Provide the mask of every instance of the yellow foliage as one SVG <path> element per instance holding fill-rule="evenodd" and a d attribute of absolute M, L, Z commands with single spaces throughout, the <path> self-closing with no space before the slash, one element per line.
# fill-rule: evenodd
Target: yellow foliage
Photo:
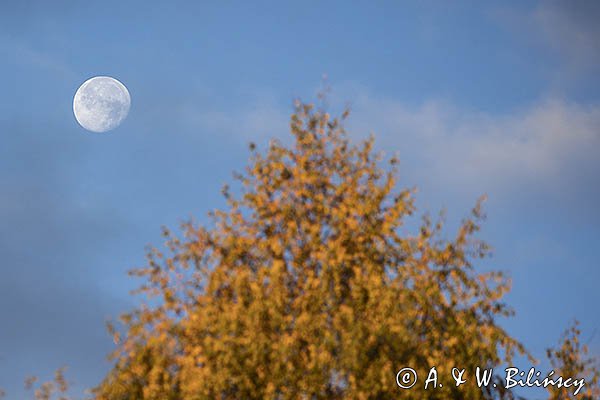
<path fill-rule="evenodd" d="M 212 212 L 213 226 L 184 225 L 182 238 L 165 231 L 169 255 L 151 249 L 147 267 L 131 272 L 146 281 L 139 291 L 149 297 L 148 304 L 122 317 L 124 331 L 119 337 L 114 368 L 94 393 L 98 400 L 241 399 L 485 399 L 510 397 L 499 389 L 448 385 L 436 391 L 413 390 L 401 392 L 394 379 L 398 370 L 409 365 L 424 374 L 434 364 L 441 374 L 449 374 L 454 365 L 471 370 L 510 363 L 515 353 L 526 351 L 496 323 L 498 318 L 512 313 L 501 300 L 510 285 L 501 273 L 478 274 L 473 264 L 487 255 L 487 246 L 474 238 L 482 214 L 478 204 L 451 240 L 442 238 L 442 223 L 433 223 L 427 217 L 413 235 L 400 233 L 405 221 L 415 213 L 412 190 L 396 190 L 396 159 L 386 171 L 380 157 L 373 153 L 373 137 L 357 146 L 350 144 L 341 121 L 306 104 L 298 104 L 289 124 L 294 141 L 289 147 L 273 140 L 264 155 L 254 149 L 236 195 L 223 189 L 229 208 Z"/>

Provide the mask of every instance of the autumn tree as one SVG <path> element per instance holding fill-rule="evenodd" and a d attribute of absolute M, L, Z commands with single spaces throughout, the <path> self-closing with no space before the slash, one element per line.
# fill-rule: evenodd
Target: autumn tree
<path fill-rule="evenodd" d="M 263 154 L 252 145 L 250 163 L 244 173 L 235 176 L 239 185 L 234 192 L 225 187 L 226 209 L 212 212 L 212 224 L 207 227 L 186 222 L 181 236 L 165 231 L 167 252 L 151 249 L 146 267 L 131 272 L 145 280 L 139 291 L 148 298 L 141 307 L 121 317 L 125 329 L 113 330 L 119 345 L 114 355 L 116 366 L 94 393 L 98 399 L 396 399 L 401 394 L 395 380 L 398 369 L 412 365 L 422 379 L 432 365 L 445 377 L 456 364 L 468 370 L 511 362 L 516 352 L 524 352 L 523 346 L 500 327 L 497 320 L 512 313 L 502 300 L 510 285 L 501 272 L 479 273 L 473 265 L 488 254 L 488 246 L 475 238 L 482 216 L 479 203 L 450 239 L 444 239 L 442 222 L 425 217 L 419 229 L 411 234 L 404 223 L 415 213 L 413 191 L 396 187 L 396 158 L 389 159 L 389 168 L 373 149 L 373 138 L 353 146 L 342 126 L 347 113 L 337 120 L 310 105 L 298 103 L 289 126 L 294 139 L 290 147 L 273 140 Z M 415 389 L 401 393 L 404 399 L 485 399 L 510 397 L 499 388 L 480 389 L 474 385 L 456 386 L 449 384 L 436 390 Z"/>
<path fill-rule="evenodd" d="M 592 400 L 600 398 L 600 389 L 598 385 L 600 374 L 598 370 L 596 360 L 588 355 L 588 349 L 587 345 L 581 342 L 581 332 L 579 328 L 579 323 L 576 321 L 570 328 L 565 331 L 557 348 L 551 348 L 547 350 L 547 354 L 556 376 L 571 377 L 584 377 L 586 386 L 577 396 L 573 395 L 574 391 L 570 388 L 550 386 L 548 388 L 550 396 L 548 400 L 565 400 L 577 398 L 583 400 Z"/>

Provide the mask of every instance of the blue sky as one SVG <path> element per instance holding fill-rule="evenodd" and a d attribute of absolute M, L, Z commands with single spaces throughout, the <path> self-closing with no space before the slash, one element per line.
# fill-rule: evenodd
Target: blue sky
<path fill-rule="evenodd" d="M 160 243 L 160 225 L 175 226 L 192 215 L 203 222 L 207 211 L 223 205 L 219 190 L 247 161 L 247 142 L 266 144 L 270 137 L 285 138 L 293 98 L 313 100 L 326 73 L 332 109 L 351 105 L 350 133 L 357 140 L 374 131 L 379 149 L 401 156 L 401 185 L 419 186 L 418 203 L 422 211 L 447 208 L 450 226 L 466 214 L 479 195 L 486 193 L 488 219 L 481 235 L 494 246 L 494 256 L 480 267 L 504 269 L 513 278 L 513 290 L 507 298 L 518 314 L 504 325 L 540 358 L 573 318 L 579 319 L 593 353 L 600 355 L 600 312 L 599 270 L 600 138 L 600 7 L 592 2 L 463 2 L 451 6 L 446 2 L 210 2 L 137 2 L 13 1 L 0 7 L 0 216 L 0 386 L 19 399 L 22 378 L 30 373 L 46 376 L 58 366 L 69 364 L 71 378 L 81 389 L 96 384 L 109 366 L 104 357 L 112 347 L 103 322 L 132 306 L 126 270 L 144 263 L 144 245 Z M 130 116 L 119 129 L 104 135 L 88 133 L 78 126 L 72 114 L 72 98 L 80 83 L 94 75 L 113 75 L 128 87 L 132 97 Z"/>

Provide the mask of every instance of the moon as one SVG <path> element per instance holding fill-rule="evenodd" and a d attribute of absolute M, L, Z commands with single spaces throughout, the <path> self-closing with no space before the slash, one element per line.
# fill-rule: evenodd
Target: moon
<path fill-rule="evenodd" d="M 78 89 L 75 94 L 73 101 L 73 112 L 78 123 L 85 129 L 93 132 L 100 133 L 109 131 L 119 126 L 127 116 L 129 112 L 131 104 L 131 100 L 129 92 L 125 86 L 121 82 L 114 78 L 106 76 L 96 76 L 85 81 Z"/>

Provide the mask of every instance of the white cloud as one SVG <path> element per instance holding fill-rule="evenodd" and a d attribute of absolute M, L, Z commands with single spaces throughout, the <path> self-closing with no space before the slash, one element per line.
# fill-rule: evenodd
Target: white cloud
<path fill-rule="evenodd" d="M 544 185 L 559 184 L 573 178 L 573 174 L 595 176 L 600 172 L 600 105 L 585 106 L 556 99 L 548 99 L 513 113 L 500 115 L 461 109 L 439 101 L 431 101 L 414 108 L 392 99 L 375 98 L 362 93 L 353 103 L 352 132 L 363 132 L 373 131 L 381 147 L 389 151 L 398 150 L 403 164 L 417 183 L 424 180 L 436 184 L 462 184 L 481 192 L 532 182 Z M 589 169 L 581 174 L 580 168 Z"/>

